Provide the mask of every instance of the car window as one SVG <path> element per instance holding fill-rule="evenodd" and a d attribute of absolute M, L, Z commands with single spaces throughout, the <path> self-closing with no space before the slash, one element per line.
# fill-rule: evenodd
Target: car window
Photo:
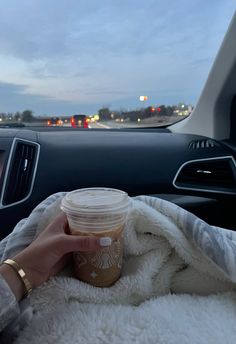
<path fill-rule="evenodd" d="M 229 0 L 211 2 L 202 0 L 177 2 L 153 0 L 119 1 L 100 0 L 100 1 L 71 0 L 69 6 L 66 0 L 57 1 L 35 0 L 10 0 L 0 3 L 1 16 L 0 21 L 1 38 L 0 65 L 0 92 L 1 96 L 0 119 L 0 126 L 44 126 L 72 128 L 78 126 L 73 124 L 72 117 L 82 114 L 86 117 L 84 128 L 123 128 L 163 126 L 186 118 L 193 110 L 231 19 L 235 8 L 233 1 Z"/>

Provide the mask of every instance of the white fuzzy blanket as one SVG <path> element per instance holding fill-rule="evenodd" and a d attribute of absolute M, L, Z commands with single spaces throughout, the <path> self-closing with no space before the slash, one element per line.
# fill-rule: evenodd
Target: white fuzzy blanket
<path fill-rule="evenodd" d="M 29 324 L 20 333 L 15 343 L 131 343 L 233 343 L 236 339 L 236 298 L 235 294 L 236 270 L 235 258 L 236 254 L 235 233 L 224 229 L 209 226 L 188 212 L 166 201 L 146 196 L 133 198 L 133 206 L 125 230 L 125 254 L 122 275 L 118 282 L 110 288 L 96 288 L 74 279 L 70 270 L 64 271 L 62 275 L 55 277 L 33 292 L 30 301 L 34 314 Z M 14 251 L 18 250 L 23 244 L 20 238 L 20 233 L 28 233 L 23 243 L 28 244 L 33 238 L 59 212 L 59 205 L 64 193 L 60 193 L 50 197 L 36 208 L 29 218 L 18 225 L 13 236 L 4 242 L 4 250 L 0 254 L 4 258 Z M 10 240 L 13 238 L 20 243 L 12 246 Z M 186 294 L 197 294 L 202 296 L 191 296 Z M 226 294 L 212 295 L 222 292 Z M 185 295 L 170 295 L 180 293 Z"/>

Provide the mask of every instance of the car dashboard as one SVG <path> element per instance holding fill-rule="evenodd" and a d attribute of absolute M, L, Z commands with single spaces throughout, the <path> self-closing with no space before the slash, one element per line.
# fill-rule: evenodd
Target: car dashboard
<path fill-rule="evenodd" d="M 40 130 L 36 129 L 32 130 L 0 129 L 0 209 L 1 237 L 6 236 L 20 219 L 27 217 L 34 207 L 41 201 L 53 193 L 86 187 L 99 186 L 118 188 L 128 192 L 130 196 L 146 194 L 173 200 L 178 198 L 187 209 L 194 212 L 213 224 L 233 228 L 234 224 L 231 220 L 236 192 L 236 168 L 234 147 L 226 142 L 216 141 L 206 137 L 196 135 L 171 133 L 168 129 L 90 130 L 77 129 L 71 130 Z"/>

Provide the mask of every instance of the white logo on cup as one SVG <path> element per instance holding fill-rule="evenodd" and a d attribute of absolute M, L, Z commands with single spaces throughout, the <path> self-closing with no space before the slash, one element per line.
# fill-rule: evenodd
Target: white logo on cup
<path fill-rule="evenodd" d="M 94 279 L 98 276 L 96 272 L 92 271 L 94 272 L 90 273 L 90 276 Z"/>
<path fill-rule="evenodd" d="M 121 246 L 120 240 L 115 241 L 112 246 L 106 247 L 101 250 L 96 252 L 97 253 L 90 254 L 86 254 L 89 263 L 94 266 L 100 269 L 107 269 L 115 265 L 120 256 Z"/>

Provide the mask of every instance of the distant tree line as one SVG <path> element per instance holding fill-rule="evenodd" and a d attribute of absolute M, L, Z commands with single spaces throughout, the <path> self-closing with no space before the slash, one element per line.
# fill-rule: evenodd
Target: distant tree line
<path fill-rule="evenodd" d="M 18 111 L 14 113 L 3 113 L 5 112 L 0 113 L 0 118 L 2 122 L 32 122 L 36 120 L 36 119 L 33 115 L 33 111 L 31 110 L 23 110 L 25 111 L 21 112 Z"/>
<path fill-rule="evenodd" d="M 127 110 L 113 111 L 108 108 L 109 107 L 104 107 L 99 110 L 98 113 L 100 120 L 113 120 L 120 119 L 132 121 L 136 121 L 139 119 L 141 120 L 155 116 L 171 116 L 175 114 L 174 112 L 179 107 L 175 105 L 173 106 L 169 106 L 161 105 L 157 107 L 148 106 L 150 107 L 148 107 L 134 110 L 125 111 Z"/>
<path fill-rule="evenodd" d="M 171 106 L 161 105 L 157 107 L 149 106 L 145 108 L 141 108 L 132 110 L 126 110 L 122 109 L 113 111 L 107 106 L 105 106 L 98 111 L 99 118 L 101 121 L 116 120 L 121 120 L 135 122 L 139 120 L 141 121 L 148 118 L 157 116 L 160 117 L 176 115 L 178 111 L 182 113 L 185 109 L 185 115 L 189 107 L 181 102 L 180 104 Z M 43 117 L 38 116 L 34 116 L 33 111 L 28 109 L 21 112 L 18 111 L 14 113 L 8 113 L 4 112 L 0 113 L 0 121 L 3 122 L 43 122 L 50 119 L 51 116 L 45 114 Z M 65 117 L 66 119 L 69 117 Z"/>

